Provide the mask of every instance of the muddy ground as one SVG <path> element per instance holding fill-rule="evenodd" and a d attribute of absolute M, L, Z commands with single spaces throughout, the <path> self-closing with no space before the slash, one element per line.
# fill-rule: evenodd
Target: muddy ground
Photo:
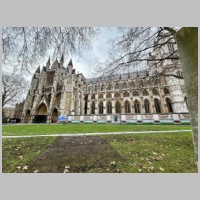
<path fill-rule="evenodd" d="M 27 172 L 48 173 L 64 173 L 97 172 L 119 172 L 117 168 L 111 162 L 115 161 L 116 162 L 122 159 L 113 148 L 109 145 L 105 139 L 95 136 L 83 136 L 81 137 L 60 137 L 47 149 L 38 157 L 30 163 Z"/>

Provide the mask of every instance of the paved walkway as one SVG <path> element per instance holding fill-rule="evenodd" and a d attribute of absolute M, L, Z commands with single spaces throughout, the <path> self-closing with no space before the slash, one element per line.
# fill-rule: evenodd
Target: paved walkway
<path fill-rule="evenodd" d="M 191 132 L 191 130 L 173 130 L 167 131 L 167 130 L 165 131 L 144 131 L 128 132 L 105 132 L 89 133 L 76 133 L 70 134 L 72 133 L 67 134 L 69 133 L 54 134 L 38 135 L 25 135 L 21 136 L 23 135 L 11 136 L 2 136 L 2 138 L 24 138 L 39 137 L 54 136 L 52 137 L 64 136 L 64 137 L 68 136 L 72 137 L 70 136 L 89 136 L 93 135 L 91 136 L 100 135 L 110 135 L 114 134 L 112 135 L 119 134 L 135 134 L 152 133 L 168 133 L 185 132 Z"/>

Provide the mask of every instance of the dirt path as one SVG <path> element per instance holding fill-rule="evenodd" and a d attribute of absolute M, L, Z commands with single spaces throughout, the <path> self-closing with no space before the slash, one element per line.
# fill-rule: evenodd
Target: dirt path
<path fill-rule="evenodd" d="M 97 136 L 92 136 L 88 137 L 84 136 L 80 137 L 58 137 L 58 140 L 51 145 L 50 148 L 46 149 L 40 156 L 30 163 L 27 172 L 34 172 L 43 173 L 45 172 L 50 173 L 54 173 L 73 172 L 105 172 L 109 169 L 110 172 L 116 172 L 117 169 L 110 163 L 113 161 L 117 161 L 122 159 L 120 157 L 105 140 Z"/>

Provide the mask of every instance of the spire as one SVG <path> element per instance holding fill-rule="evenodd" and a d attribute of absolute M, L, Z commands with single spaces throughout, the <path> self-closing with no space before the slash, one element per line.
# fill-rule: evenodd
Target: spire
<path fill-rule="evenodd" d="M 53 64 L 52 63 L 51 69 L 57 69 L 55 68 L 59 67 L 60 64 L 59 63 L 57 59 L 56 57 L 56 59 Z"/>
<path fill-rule="evenodd" d="M 72 59 L 70 59 L 70 61 L 68 65 L 72 66 L 73 68 Z"/>
<path fill-rule="evenodd" d="M 60 61 L 60 67 L 63 67 L 64 61 L 64 55 L 62 54 Z"/>
<path fill-rule="evenodd" d="M 46 64 L 46 68 L 49 69 L 50 65 L 50 56 Z"/>
<path fill-rule="evenodd" d="M 36 74 L 36 72 L 39 73 L 40 73 L 40 65 L 35 72 Z"/>
<path fill-rule="evenodd" d="M 47 64 L 51 65 L 50 64 L 50 55 L 49 58 L 47 62 Z"/>

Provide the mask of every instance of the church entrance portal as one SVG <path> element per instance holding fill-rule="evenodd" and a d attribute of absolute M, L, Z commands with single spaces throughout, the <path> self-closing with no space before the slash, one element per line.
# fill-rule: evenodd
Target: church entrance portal
<path fill-rule="evenodd" d="M 52 113 L 51 120 L 52 123 L 56 123 L 57 122 L 58 114 L 58 110 L 55 108 Z"/>
<path fill-rule="evenodd" d="M 43 102 L 38 108 L 36 114 L 33 119 L 33 123 L 46 123 L 47 119 L 47 108 L 45 104 Z"/>

